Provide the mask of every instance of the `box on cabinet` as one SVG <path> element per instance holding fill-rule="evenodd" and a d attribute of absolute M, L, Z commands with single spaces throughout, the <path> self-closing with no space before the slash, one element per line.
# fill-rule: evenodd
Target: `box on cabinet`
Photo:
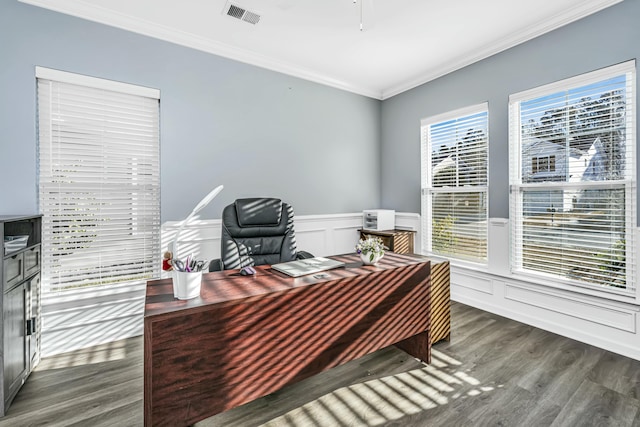
<path fill-rule="evenodd" d="M 377 210 L 367 210 L 363 211 L 363 229 L 366 230 L 378 231 L 385 230 L 391 230 L 395 228 L 395 210 L 387 210 L 379 209 Z"/>

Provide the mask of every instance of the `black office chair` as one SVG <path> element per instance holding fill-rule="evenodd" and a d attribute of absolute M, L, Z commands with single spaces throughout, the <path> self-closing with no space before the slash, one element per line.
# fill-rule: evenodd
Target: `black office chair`
<path fill-rule="evenodd" d="M 221 258 L 211 261 L 209 265 L 209 271 L 217 271 L 240 268 L 248 266 L 267 265 L 313 257 L 310 253 L 297 250 L 293 220 L 294 214 L 291 206 L 275 198 L 248 198 L 238 200 L 224 208 L 222 215 Z"/>

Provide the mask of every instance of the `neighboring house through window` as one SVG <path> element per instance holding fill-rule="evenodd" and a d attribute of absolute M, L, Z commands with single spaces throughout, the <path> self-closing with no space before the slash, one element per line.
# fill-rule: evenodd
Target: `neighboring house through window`
<path fill-rule="evenodd" d="M 536 156 L 531 159 L 531 164 L 532 174 L 537 175 L 535 174 L 550 173 L 555 172 L 555 155 L 547 155 L 543 156 Z"/>
<path fill-rule="evenodd" d="M 422 120 L 421 126 L 422 168 L 422 204 L 423 234 L 422 251 L 426 252 L 478 263 L 487 264 L 487 174 L 488 120 L 487 103 L 458 110 Z"/>

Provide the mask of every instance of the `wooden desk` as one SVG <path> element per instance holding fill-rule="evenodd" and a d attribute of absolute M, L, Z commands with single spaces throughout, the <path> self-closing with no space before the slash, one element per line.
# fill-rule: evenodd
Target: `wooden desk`
<path fill-rule="evenodd" d="M 258 267 L 256 276 L 241 276 L 234 270 L 204 274 L 200 297 L 183 301 L 174 299 L 171 279 L 149 281 L 147 287 L 144 324 L 144 425 L 185 426 L 253 400 L 293 383 L 390 345 L 395 344 L 415 357 L 430 363 L 429 317 L 430 297 L 430 262 L 427 258 L 387 253 L 377 266 L 364 266 L 356 254 L 331 257 L 344 261 L 347 266 L 327 272 L 328 278 L 318 279 L 311 275 L 294 279 L 272 270 L 269 266 Z"/>

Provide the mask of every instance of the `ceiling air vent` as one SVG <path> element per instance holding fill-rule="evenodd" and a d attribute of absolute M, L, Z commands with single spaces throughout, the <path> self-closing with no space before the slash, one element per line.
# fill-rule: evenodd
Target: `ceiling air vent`
<path fill-rule="evenodd" d="M 237 5 L 231 3 L 227 3 L 222 13 L 232 17 L 249 23 L 254 25 L 258 23 L 260 19 L 260 15 L 257 13 L 249 11 Z"/>

